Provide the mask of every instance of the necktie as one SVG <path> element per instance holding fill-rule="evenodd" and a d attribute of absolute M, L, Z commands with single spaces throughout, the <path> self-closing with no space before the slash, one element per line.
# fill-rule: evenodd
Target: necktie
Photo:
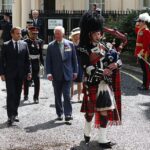
<path fill-rule="evenodd" d="M 59 48 L 62 56 L 62 60 L 64 57 L 64 50 L 63 43 L 59 42 Z"/>
<path fill-rule="evenodd" d="M 19 43 L 15 42 L 15 49 L 18 54 L 18 44 Z"/>
<path fill-rule="evenodd" d="M 34 19 L 35 25 L 37 25 L 37 19 Z"/>

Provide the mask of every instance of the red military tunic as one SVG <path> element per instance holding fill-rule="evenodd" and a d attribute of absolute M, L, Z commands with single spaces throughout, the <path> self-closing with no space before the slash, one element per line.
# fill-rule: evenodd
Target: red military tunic
<path fill-rule="evenodd" d="M 148 28 L 146 27 L 148 26 L 145 26 L 141 28 L 138 27 L 140 26 L 136 26 L 135 31 L 137 33 L 136 46 L 135 52 L 135 56 L 138 57 L 138 55 L 142 50 L 143 52 L 143 54 L 141 54 L 144 59 L 147 60 L 147 58 L 150 54 L 150 32 Z M 150 79 L 150 75 L 149 66 L 143 59 L 144 63 L 145 64 L 141 63 L 143 64 L 142 67 L 142 71 L 144 67 L 143 76 L 143 87 L 144 85 L 146 89 L 149 89 Z M 145 76 L 144 74 L 145 72 Z"/>
<path fill-rule="evenodd" d="M 141 28 L 138 27 L 140 26 L 136 26 L 135 29 L 135 31 L 137 35 L 136 44 L 135 53 L 134 53 L 137 58 L 138 53 L 139 54 L 142 50 L 144 55 L 143 56 L 144 58 L 146 53 L 149 54 L 150 54 L 150 47 L 149 49 L 150 43 L 150 33 L 149 29 L 145 26 Z"/>

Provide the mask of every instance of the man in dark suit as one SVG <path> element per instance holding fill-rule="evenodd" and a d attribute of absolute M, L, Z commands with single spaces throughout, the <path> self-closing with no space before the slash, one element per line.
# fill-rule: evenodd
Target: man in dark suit
<path fill-rule="evenodd" d="M 37 27 L 38 29 L 39 27 L 39 35 L 38 33 L 39 38 L 44 39 L 44 23 L 42 19 L 40 18 L 39 17 L 39 11 L 37 10 L 32 10 L 32 14 L 33 26 Z"/>
<path fill-rule="evenodd" d="M 5 42 L 3 46 L 2 47 L 0 62 L 0 71 L 1 79 L 4 81 L 6 81 L 7 97 L 7 109 L 8 121 L 8 125 L 13 125 L 11 124 L 15 121 L 19 121 L 18 114 L 18 109 L 20 101 L 21 94 L 22 88 L 22 83 L 25 75 L 28 74 L 28 79 L 32 78 L 31 77 L 31 72 L 29 56 L 28 52 L 28 48 L 27 43 L 24 42 L 20 40 L 21 38 L 21 29 L 18 27 L 13 27 L 11 31 L 12 40 Z"/>
<path fill-rule="evenodd" d="M 50 43 L 47 50 L 46 63 L 46 68 L 48 80 L 52 81 L 54 89 L 55 99 L 56 112 L 58 116 L 58 120 L 62 120 L 63 119 L 62 116 L 64 112 L 65 117 L 65 121 L 70 121 L 72 118 L 72 107 L 70 99 L 70 93 L 71 81 L 77 77 L 77 61 L 75 49 L 72 42 L 68 41 L 68 40 L 63 38 L 64 32 L 64 28 L 61 26 L 57 26 L 54 30 L 54 32 L 55 40 Z M 64 102 L 62 105 L 62 98 L 61 100 L 62 95 L 63 93 Z"/>

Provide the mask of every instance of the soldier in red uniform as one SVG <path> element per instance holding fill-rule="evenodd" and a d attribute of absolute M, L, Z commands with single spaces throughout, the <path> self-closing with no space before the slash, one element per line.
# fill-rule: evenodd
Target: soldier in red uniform
<path fill-rule="evenodd" d="M 135 27 L 135 31 L 137 35 L 136 43 L 135 54 L 143 72 L 143 84 L 139 87 L 137 88 L 140 90 L 148 90 L 149 88 L 150 80 L 149 75 L 150 77 L 149 73 L 150 75 L 149 66 L 147 62 L 146 63 L 147 59 L 148 55 L 149 57 L 150 51 L 150 34 L 149 30 L 147 26 L 147 24 L 149 17 L 148 13 L 142 13 L 144 14 L 140 14 Z"/>

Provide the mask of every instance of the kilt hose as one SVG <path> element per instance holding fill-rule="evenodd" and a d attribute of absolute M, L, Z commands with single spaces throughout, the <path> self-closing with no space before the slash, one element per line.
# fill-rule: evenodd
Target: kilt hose
<path fill-rule="evenodd" d="M 108 113 L 108 124 L 111 125 L 121 125 L 121 95 L 120 76 L 120 70 L 115 70 L 112 76 L 112 86 L 115 98 L 116 105 L 114 110 L 109 110 Z M 99 113 L 96 109 L 96 100 L 97 90 L 98 86 L 92 86 L 86 87 L 84 83 L 83 88 L 83 95 L 84 93 L 83 102 L 81 108 L 81 112 L 88 113 L 95 113 L 95 127 L 98 128 L 99 128 L 101 124 L 100 119 L 100 111 Z"/>

